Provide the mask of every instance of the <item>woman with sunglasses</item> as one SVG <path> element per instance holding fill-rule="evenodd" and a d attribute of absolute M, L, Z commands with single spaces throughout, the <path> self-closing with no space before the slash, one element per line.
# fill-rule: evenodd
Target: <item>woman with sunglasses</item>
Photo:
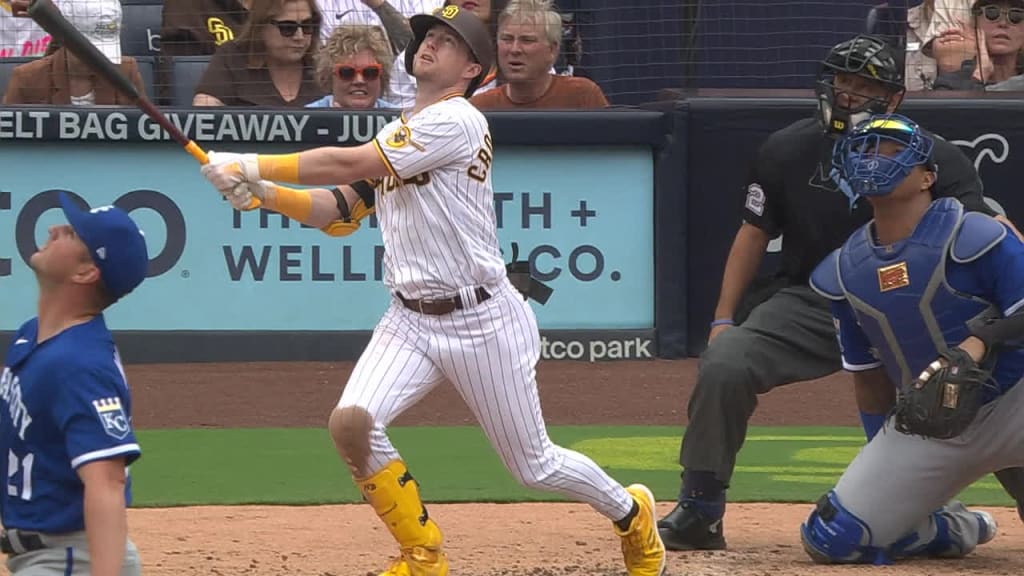
<path fill-rule="evenodd" d="M 237 38 L 219 46 L 198 84 L 193 101 L 194 106 L 229 106 L 302 107 L 324 95 L 314 75 L 314 55 L 319 51 L 322 16 L 315 0 L 253 0 L 248 21 Z"/>
<path fill-rule="evenodd" d="M 331 93 L 326 96 L 307 105 L 307 107 L 332 107 L 348 109 L 394 108 L 395 106 L 381 98 L 388 84 L 393 56 L 381 27 L 364 25 L 340 25 L 333 30 L 325 45 L 316 56 L 317 76 L 322 87 Z"/>
<path fill-rule="evenodd" d="M 933 41 L 933 50 L 937 59 L 947 52 L 962 53 L 966 51 L 970 59 L 961 58 L 962 62 L 958 70 L 938 75 L 933 89 L 977 91 L 985 90 L 987 86 L 1004 81 L 1024 71 L 1022 57 L 1024 50 L 1024 0 L 977 0 L 972 4 L 970 25 L 945 32 Z"/>

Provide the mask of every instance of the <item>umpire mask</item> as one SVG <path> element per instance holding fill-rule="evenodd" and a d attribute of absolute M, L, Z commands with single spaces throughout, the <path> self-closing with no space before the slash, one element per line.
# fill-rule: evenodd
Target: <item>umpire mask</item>
<path fill-rule="evenodd" d="M 819 120 L 826 135 L 834 137 L 844 134 L 871 115 L 887 113 L 890 101 L 894 97 L 901 101 L 905 90 L 902 64 L 888 44 L 875 36 L 861 35 L 833 47 L 821 64 L 815 87 Z M 885 97 L 863 93 L 864 89 L 858 90 L 856 86 L 866 83 L 848 78 L 837 88 L 837 77 L 842 74 L 862 79 L 884 89 Z"/>

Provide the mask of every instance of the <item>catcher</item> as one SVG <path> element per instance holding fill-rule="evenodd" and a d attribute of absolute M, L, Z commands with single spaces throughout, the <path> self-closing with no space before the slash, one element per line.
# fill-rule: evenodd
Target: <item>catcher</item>
<path fill-rule="evenodd" d="M 814 561 L 824 563 L 885 563 L 912 556 L 961 557 L 994 538 L 997 526 L 989 513 L 969 510 L 952 499 L 963 489 L 991 471 L 1024 464 L 1024 387 L 1017 384 L 1024 375 L 1024 350 L 1015 347 L 1024 330 L 1024 244 L 1001 223 L 981 213 L 965 213 L 962 204 L 951 198 L 932 199 L 931 190 L 938 168 L 931 159 L 934 141 L 909 119 L 896 115 L 880 115 L 863 122 L 836 144 L 833 161 L 855 193 L 871 203 L 875 217 L 820 263 L 811 275 L 811 287 L 831 301 L 844 368 L 853 373 L 858 404 L 891 412 L 885 424 L 849 465 L 835 487 L 821 498 L 800 530 L 804 548 Z"/>

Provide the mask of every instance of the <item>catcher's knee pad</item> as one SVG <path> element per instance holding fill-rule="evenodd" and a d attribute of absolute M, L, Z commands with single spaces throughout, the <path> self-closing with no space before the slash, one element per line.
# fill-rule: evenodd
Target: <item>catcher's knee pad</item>
<path fill-rule="evenodd" d="M 826 564 L 885 563 L 885 558 L 881 550 L 872 546 L 870 528 L 863 522 L 842 506 L 834 490 L 831 490 L 818 500 L 815 508 L 801 527 L 801 539 L 805 550 L 814 562 Z"/>
<path fill-rule="evenodd" d="M 430 517 L 420 498 L 417 483 L 401 460 L 396 460 L 389 463 L 385 468 L 366 478 L 355 480 L 364 498 L 368 502 L 385 524 L 395 539 L 403 550 L 415 549 L 439 550 L 442 543 L 442 535 L 438 526 Z"/>

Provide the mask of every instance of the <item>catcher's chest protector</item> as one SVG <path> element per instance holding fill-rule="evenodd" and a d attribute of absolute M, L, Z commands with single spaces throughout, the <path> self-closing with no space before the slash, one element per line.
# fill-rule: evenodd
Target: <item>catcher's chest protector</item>
<path fill-rule="evenodd" d="M 851 236 L 840 250 L 830 255 L 834 265 L 823 264 L 816 272 L 815 283 L 819 286 L 830 284 L 819 271 L 829 269 L 836 271 L 835 282 L 855 311 L 860 324 L 894 383 L 908 384 L 948 346 L 956 346 L 970 335 L 966 324 L 971 318 L 996 311 L 992 303 L 977 297 L 955 292 L 945 280 L 947 257 L 961 264 L 977 259 L 1003 238 L 998 229 L 975 218 L 979 215 L 964 215 L 962 205 L 953 199 L 945 198 L 934 202 L 910 238 L 888 247 L 873 245 L 870 225 L 861 228 Z"/>

